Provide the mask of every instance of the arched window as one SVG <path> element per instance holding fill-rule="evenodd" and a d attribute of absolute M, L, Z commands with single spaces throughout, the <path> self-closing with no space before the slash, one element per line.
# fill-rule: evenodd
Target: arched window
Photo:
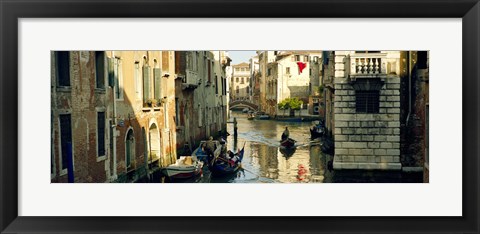
<path fill-rule="evenodd" d="M 128 170 L 132 165 L 132 163 L 135 157 L 135 139 L 132 128 L 127 131 L 125 142 L 126 150 L 125 155 L 126 153 L 126 166 Z"/>

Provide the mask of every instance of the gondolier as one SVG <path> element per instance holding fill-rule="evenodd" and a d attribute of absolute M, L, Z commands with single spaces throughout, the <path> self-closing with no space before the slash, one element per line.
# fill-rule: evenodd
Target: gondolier
<path fill-rule="evenodd" d="M 207 154 L 208 159 L 211 161 L 214 157 L 215 145 L 213 141 L 213 138 L 214 137 L 210 136 L 208 141 L 206 142 L 204 146 L 204 150 Z"/>
<path fill-rule="evenodd" d="M 289 138 L 289 132 L 288 127 L 285 127 L 285 128 L 284 132 L 283 132 L 281 137 L 282 141 Z"/>

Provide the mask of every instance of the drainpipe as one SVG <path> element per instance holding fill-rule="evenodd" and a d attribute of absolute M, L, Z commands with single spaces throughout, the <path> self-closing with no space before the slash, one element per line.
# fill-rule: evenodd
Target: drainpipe
<path fill-rule="evenodd" d="M 408 113 L 406 119 L 406 125 L 408 126 L 409 121 L 411 113 L 411 71 L 411 51 L 408 51 L 407 62 L 407 69 L 409 82 L 408 83 L 409 93 L 408 91 L 409 102 Z"/>

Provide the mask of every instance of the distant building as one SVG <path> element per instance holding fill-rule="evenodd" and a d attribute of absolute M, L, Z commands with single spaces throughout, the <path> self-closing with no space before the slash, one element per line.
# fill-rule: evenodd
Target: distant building
<path fill-rule="evenodd" d="M 266 84 L 266 98 L 265 109 L 267 113 L 273 116 L 278 115 L 283 115 L 284 111 L 279 111 L 277 104 L 288 98 L 297 98 L 303 101 L 304 104 L 302 109 L 307 109 L 311 101 L 312 87 L 310 73 L 310 58 L 322 56 L 319 52 L 303 51 L 274 51 L 275 60 L 271 62 L 267 63 L 265 80 Z"/>
<path fill-rule="evenodd" d="M 231 90 L 230 95 L 231 100 L 250 100 L 250 68 L 249 64 L 244 62 L 239 64 L 235 65 L 232 66 L 233 70 L 233 72 L 230 89 Z"/>

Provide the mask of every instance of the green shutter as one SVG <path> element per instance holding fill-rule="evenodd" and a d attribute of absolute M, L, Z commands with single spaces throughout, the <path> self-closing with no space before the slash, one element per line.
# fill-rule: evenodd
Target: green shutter
<path fill-rule="evenodd" d="M 159 68 L 155 68 L 153 69 L 154 79 L 154 97 L 156 100 L 160 100 L 162 98 L 162 94 L 161 89 L 162 88 L 161 83 L 161 69 Z"/>
<path fill-rule="evenodd" d="M 150 97 L 150 67 L 148 66 L 144 66 L 143 69 L 143 84 L 144 82 L 143 89 L 143 97 L 145 103 Z"/>
<path fill-rule="evenodd" d="M 113 62 L 114 58 L 108 58 L 108 82 L 110 87 L 114 87 L 115 84 L 114 79 L 114 66 Z"/>

